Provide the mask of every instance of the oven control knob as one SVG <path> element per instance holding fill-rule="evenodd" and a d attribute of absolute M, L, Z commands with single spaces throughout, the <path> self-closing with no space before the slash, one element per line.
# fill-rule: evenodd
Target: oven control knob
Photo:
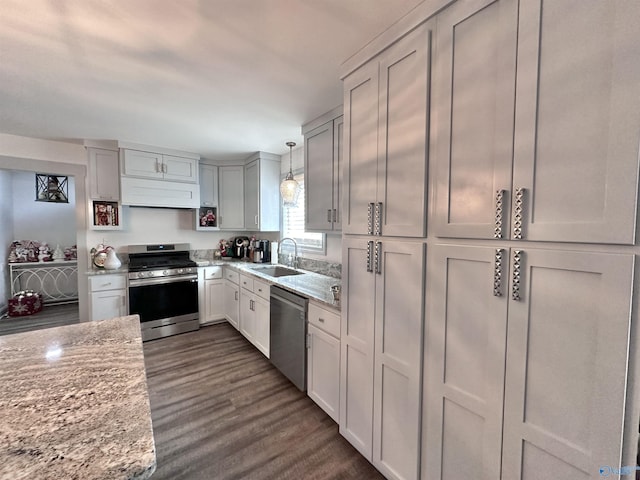
<path fill-rule="evenodd" d="M 180 267 L 177 271 L 178 274 L 182 274 L 184 273 L 184 269 L 181 268 Z"/>
<path fill-rule="evenodd" d="M 169 272 L 170 274 L 169 270 L 164 270 L 162 274 L 164 276 L 169 276 Z"/>

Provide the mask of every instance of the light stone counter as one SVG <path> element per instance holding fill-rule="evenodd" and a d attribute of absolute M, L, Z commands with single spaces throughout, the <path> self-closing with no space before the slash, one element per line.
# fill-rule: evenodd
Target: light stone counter
<path fill-rule="evenodd" d="M 295 293 L 317 301 L 336 310 L 340 310 L 340 302 L 333 300 L 333 295 L 331 291 L 331 286 L 336 285 L 341 285 L 341 280 L 324 275 L 297 269 L 303 274 L 289 276 L 277 277 L 273 277 L 260 272 L 260 267 L 267 266 L 267 264 L 254 263 L 237 260 L 229 260 L 209 261 L 201 260 L 197 261 L 199 266 L 217 266 L 222 265 L 233 268 L 242 273 L 249 274 L 268 282 L 269 284 L 276 285 Z"/>
<path fill-rule="evenodd" d="M 0 479 L 57 479 L 110 479 L 147 479 L 155 471 L 156 459 L 138 315 L 94 322 L 89 322 L 0 337 L 0 442 Z"/>

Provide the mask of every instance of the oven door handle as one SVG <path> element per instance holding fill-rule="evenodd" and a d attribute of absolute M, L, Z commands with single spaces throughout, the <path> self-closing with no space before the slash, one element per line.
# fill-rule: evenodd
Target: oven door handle
<path fill-rule="evenodd" d="M 129 279 L 129 286 L 132 287 L 152 285 L 156 285 L 172 283 L 181 282 L 197 282 L 198 279 L 197 275 L 190 275 L 186 276 L 164 277 L 153 278 L 139 279 Z"/>

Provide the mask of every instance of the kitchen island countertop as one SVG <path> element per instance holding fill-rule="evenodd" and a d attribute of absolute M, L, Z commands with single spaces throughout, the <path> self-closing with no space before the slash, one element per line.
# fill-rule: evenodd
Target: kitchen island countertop
<path fill-rule="evenodd" d="M 0 479 L 148 479 L 155 470 L 156 461 L 139 321 L 136 315 L 107 320 L 81 323 L 0 337 L 0 372 L 3 387 L 0 391 Z"/>

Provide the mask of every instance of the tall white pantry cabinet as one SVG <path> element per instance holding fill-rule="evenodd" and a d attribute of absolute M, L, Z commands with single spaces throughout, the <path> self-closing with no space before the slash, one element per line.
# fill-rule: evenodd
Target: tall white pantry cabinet
<path fill-rule="evenodd" d="M 388 478 L 438 480 L 469 478 L 487 480 L 590 479 L 619 477 L 616 468 L 636 464 L 640 402 L 638 342 L 639 274 L 634 267 L 639 248 L 636 239 L 640 126 L 640 3 L 633 0 L 604 1 L 445 0 L 424 3 L 344 65 L 344 129 L 343 282 L 340 432 Z"/>

